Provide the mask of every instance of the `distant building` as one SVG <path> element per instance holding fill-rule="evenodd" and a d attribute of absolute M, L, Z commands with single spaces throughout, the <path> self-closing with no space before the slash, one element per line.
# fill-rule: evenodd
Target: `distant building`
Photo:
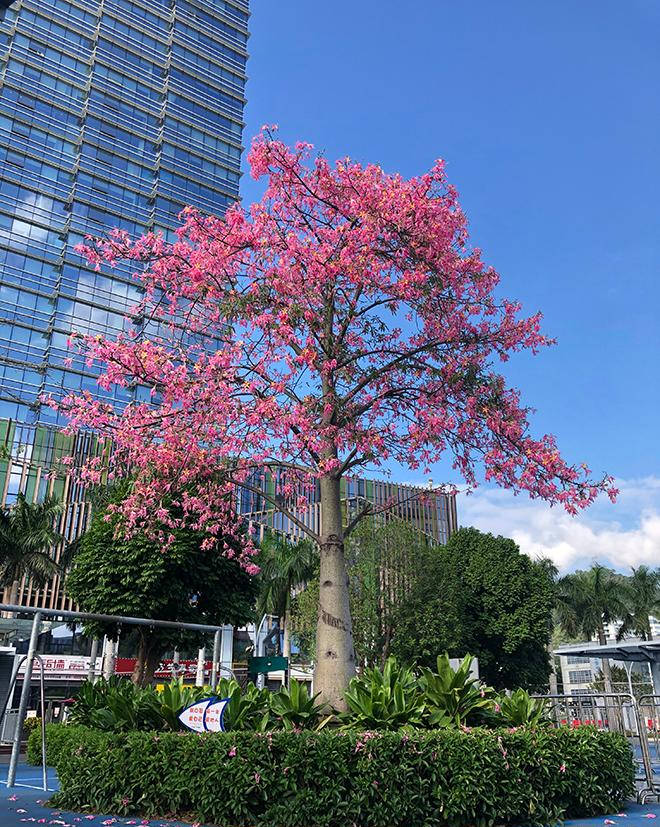
<path fill-rule="evenodd" d="M 598 678 L 602 671 L 602 661 L 598 658 L 593 658 L 575 654 L 558 655 L 560 663 L 564 694 L 583 694 L 593 690 L 592 685 Z M 616 644 L 617 636 L 621 623 L 616 622 L 605 624 L 607 644 Z M 649 617 L 653 639 L 660 639 L 660 620 L 653 616 Z M 633 664 L 633 671 L 637 671 L 644 682 L 648 679 L 648 671 L 643 664 Z M 628 692 L 628 682 L 614 686 L 616 691 Z M 623 662 L 612 659 L 609 663 L 625 669 Z M 562 649 L 571 648 L 572 644 L 566 644 Z M 590 643 L 597 643 L 595 635 Z M 574 644 L 579 648 L 581 644 Z M 624 640 L 622 645 L 626 645 Z"/>
<path fill-rule="evenodd" d="M 74 437 L 63 434 L 46 425 L 37 425 L 26 432 L 32 438 L 25 443 L 26 430 L 12 421 L 0 419 L 0 449 L 4 449 L 5 458 L 0 453 L 0 507 L 12 504 L 20 491 L 30 500 L 40 500 L 49 492 L 59 498 L 66 506 L 58 528 L 68 542 L 75 539 L 86 529 L 91 513 L 91 506 L 86 498 L 84 488 L 67 473 L 50 473 L 66 455 L 81 458 L 100 452 L 104 445 L 92 433 L 81 433 Z M 367 501 L 376 507 L 391 504 L 389 511 L 378 518 L 385 520 L 394 517 L 409 523 L 427 536 L 431 543 L 444 544 L 458 527 L 455 495 L 435 492 L 426 488 L 376 480 L 350 479 L 342 482 L 342 496 L 348 513 L 353 513 Z M 279 512 L 274 512 L 262 498 L 243 489 L 237 493 L 237 511 L 250 522 L 253 534 L 260 536 L 267 528 L 294 539 L 301 535 L 300 529 Z M 60 578 L 56 577 L 42 589 L 33 588 L 29 582 L 20 583 L 19 604 L 64 609 L 74 608 L 72 602 L 65 596 Z M 296 513 L 298 517 L 312 528 L 319 527 L 321 514 L 317 494 L 312 490 L 310 506 Z M 271 475 L 260 483 L 269 491 L 275 490 Z M 52 550 L 56 560 L 61 552 L 60 548 Z M 6 601 L 9 592 L 7 588 L 4 596 Z"/>
<path fill-rule="evenodd" d="M 374 480 L 354 477 L 341 480 L 341 495 L 347 514 L 354 515 L 368 504 L 372 506 L 379 520 L 399 519 L 422 531 L 433 543 L 444 544 L 458 528 L 455 494 L 437 492 L 425 487 L 380 480 Z M 274 510 L 263 496 L 246 489 L 239 489 L 237 508 L 239 513 L 248 516 L 257 523 L 287 536 L 298 537 L 303 533 L 286 515 Z M 310 489 L 306 487 L 304 492 L 310 504 L 306 509 L 294 510 L 297 518 L 312 529 L 318 531 L 321 513 L 319 484 Z M 275 475 L 270 472 L 259 474 L 254 484 L 268 495 L 273 496 L 282 477 L 287 474 L 287 469 L 281 468 Z M 387 506 L 386 512 L 379 511 Z"/>
<path fill-rule="evenodd" d="M 152 332 L 143 319 L 125 317 L 142 295 L 127 262 L 96 273 L 73 248 L 88 234 L 104 235 L 117 226 L 134 235 L 160 230 L 171 239 L 181 210 L 189 204 L 218 215 L 239 198 L 249 13 L 247 0 L 15 0 L 0 0 L 0 137 L 0 416 L 18 423 L 22 443 L 35 442 L 35 426 L 58 423 L 56 413 L 39 401 L 42 394 L 57 396 L 86 389 L 119 406 L 149 396 L 145 388 L 100 390 L 94 381 L 97 372 L 78 357 L 69 365 L 66 340 L 71 332 L 113 336 L 126 328 L 139 335 Z"/>

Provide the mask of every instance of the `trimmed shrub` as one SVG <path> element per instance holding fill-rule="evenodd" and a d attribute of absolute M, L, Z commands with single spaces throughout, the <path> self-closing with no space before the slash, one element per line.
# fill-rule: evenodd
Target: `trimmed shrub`
<path fill-rule="evenodd" d="M 27 739 L 31 733 L 35 730 L 41 731 L 41 717 L 29 717 L 24 719 L 23 726 L 22 735 L 23 739 Z"/>
<path fill-rule="evenodd" d="M 48 728 L 48 758 L 57 768 L 62 788 L 53 800 L 56 806 L 79 810 L 150 816 L 176 815 L 228 827 L 336 827 L 355 824 L 363 827 L 492 825 L 506 823 L 549 824 L 560 818 L 600 815 L 618 809 L 633 792 L 633 762 L 630 748 L 623 736 L 589 727 L 462 731 L 451 729 L 402 733 L 302 732 L 189 734 L 181 733 L 105 733 L 79 727 L 55 725 Z M 37 733 L 31 735 L 30 758 L 38 757 Z"/>

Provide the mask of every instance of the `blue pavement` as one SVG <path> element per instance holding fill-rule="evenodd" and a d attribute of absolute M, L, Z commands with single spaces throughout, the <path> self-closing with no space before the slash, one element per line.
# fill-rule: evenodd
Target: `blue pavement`
<path fill-rule="evenodd" d="M 60 810 L 47 806 L 46 802 L 59 787 L 56 772 L 51 768 L 47 769 L 48 791 L 43 791 L 41 768 L 26 765 L 22 763 L 18 769 L 15 788 L 6 789 L 7 765 L 0 767 L 0 827 L 23 827 L 27 824 L 43 824 L 55 827 L 99 827 L 124 827 L 124 825 L 137 825 L 137 827 L 191 827 L 190 823 L 163 819 L 144 819 L 140 817 L 120 817 L 109 815 L 93 815 Z"/>
<path fill-rule="evenodd" d="M 43 792 L 41 768 L 20 764 L 17 776 L 17 784 L 12 790 L 0 785 L 0 827 L 22 827 L 26 824 L 42 824 L 60 827 L 123 827 L 130 824 L 139 827 L 192 827 L 189 823 L 164 819 L 143 819 L 139 817 L 120 817 L 109 815 L 93 815 L 53 809 L 45 803 L 58 787 L 57 777 L 53 769 L 48 770 L 48 792 Z M 564 827 L 632 827 L 651 827 L 654 819 L 659 819 L 656 824 L 660 826 L 660 803 L 643 805 L 629 804 L 622 812 L 596 818 L 564 821 Z M 0 768 L 0 784 L 6 784 L 7 765 Z"/>

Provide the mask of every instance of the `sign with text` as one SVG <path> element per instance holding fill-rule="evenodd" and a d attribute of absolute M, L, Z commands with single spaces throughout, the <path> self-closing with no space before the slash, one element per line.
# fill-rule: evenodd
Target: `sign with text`
<path fill-rule="evenodd" d="M 211 697 L 200 701 L 193 704 L 182 711 L 179 716 L 181 723 L 189 729 L 196 732 L 213 732 L 224 731 L 223 715 L 225 708 L 229 702 L 229 699 L 219 699 L 216 697 Z"/>
<path fill-rule="evenodd" d="M 49 680 L 85 680 L 91 661 L 89 657 L 64 655 L 42 655 L 45 677 Z M 33 673 L 33 679 L 38 679 L 40 664 L 35 662 Z M 24 661 L 19 668 L 19 677 L 24 676 L 26 665 Z M 96 658 L 96 672 L 101 670 L 101 657 Z M 23 655 L 17 655 L 17 659 Z"/>
<path fill-rule="evenodd" d="M 194 679 L 197 671 L 197 660 L 181 660 L 176 666 L 171 659 L 164 659 L 158 666 L 155 671 L 155 678 L 172 678 L 173 666 L 177 676 Z M 136 658 L 121 657 L 116 659 L 115 668 L 115 674 L 122 675 L 131 675 L 136 663 Z M 212 667 L 212 660 L 206 660 L 204 666 L 205 676 L 210 675 Z"/>

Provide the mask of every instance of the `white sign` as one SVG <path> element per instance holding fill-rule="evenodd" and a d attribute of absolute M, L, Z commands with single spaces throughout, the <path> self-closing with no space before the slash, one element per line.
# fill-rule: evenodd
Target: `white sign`
<path fill-rule="evenodd" d="M 224 723 L 223 719 L 224 711 L 230 699 L 222 699 L 214 702 L 208 705 L 204 717 L 204 724 L 206 731 L 216 732 L 220 731 L 224 731 Z"/>
<path fill-rule="evenodd" d="M 179 720 L 188 728 L 194 731 L 202 733 L 209 731 L 213 732 L 224 731 L 223 718 L 223 712 L 230 699 L 219 699 L 215 697 L 211 697 L 193 704 L 182 711 L 179 716 Z"/>
<path fill-rule="evenodd" d="M 45 677 L 50 680 L 66 680 L 77 679 L 82 680 L 86 677 L 91 661 L 90 657 L 82 656 L 56 655 L 42 655 Z M 33 679 L 38 678 L 40 667 L 39 662 L 35 660 L 33 668 Z M 23 677 L 26 667 L 25 660 L 19 669 L 19 676 Z M 96 659 L 96 673 L 101 670 L 101 656 Z M 17 654 L 16 658 L 23 657 Z"/>

